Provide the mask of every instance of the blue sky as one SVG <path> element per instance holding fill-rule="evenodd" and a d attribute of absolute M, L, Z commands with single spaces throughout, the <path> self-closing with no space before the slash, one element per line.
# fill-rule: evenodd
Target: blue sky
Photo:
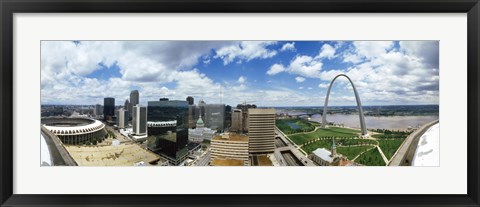
<path fill-rule="evenodd" d="M 161 97 L 183 100 L 189 95 L 194 97 L 196 104 L 201 98 L 208 103 L 223 103 L 233 105 L 246 101 L 262 106 L 318 106 L 323 105 L 327 88 L 332 78 L 341 73 L 347 74 L 354 82 L 364 105 L 438 104 L 439 82 L 438 41 L 77 41 L 42 41 L 41 64 L 41 76 L 42 104 L 103 104 L 103 97 L 114 97 L 118 105 L 123 104 L 129 96 L 130 90 L 138 89 L 140 93 L 140 103 L 144 104 L 148 101 L 157 100 Z M 333 86 L 330 101 L 331 105 L 355 105 L 354 95 L 350 86 L 344 79 L 338 79 Z"/>

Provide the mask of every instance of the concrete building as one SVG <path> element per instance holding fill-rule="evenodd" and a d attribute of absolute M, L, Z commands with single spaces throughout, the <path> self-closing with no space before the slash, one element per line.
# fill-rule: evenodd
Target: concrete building
<path fill-rule="evenodd" d="M 104 97 L 104 107 L 103 112 L 105 122 L 106 121 L 114 121 L 115 109 L 115 99 L 110 97 L 106 97 L 105 99 Z"/>
<path fill-rule="evenodd" d="M 243 128 L 242 111 L 241 109 L 234 109 L 232 113 L 232 119 L 231 124 L 230 131 L 235 132 L 241 133 Z"/>
<path fill-rule="evenodd" d="M 247 166 L 249 165 L 249 137 L 245 135 L 241 135 L 233 133 L 223 133 L 225 134 L 215 136 L 211 141 L 211 165 L 216 166 L 242 165 Z"/>
<path fill-rule="evenodd" d="M 341 155 L 336 153 L 336 147 L 335 140 L 336 139 L 332 138 L 332 144 L 331 151 L 328 150 L 324 148 L 319 148 L 313 151 L 308 157 L 313 161 L 316 163 L 321 166 L 337 166 L 341 164 L 339 163 L 343 160 L 342 165 L 354 165 L 349 163 L 348 163 L 346 158 Z"/>
<path fill-rule="evenodd" d="M 314 150 L 310 156 L 309 157 L 309 158 L 320 166 L 328 166 L 333 165 L 334 159 L 332 156 L 332 153 L 328 150 L 324 148 L 319 148 L 315 150 Z"/>
<path fill-rule="evenodd" d="M 96 104 L 94 110 L 94 114 L 97 118 L 98 117 L 102 115 L 102 106 L 100 104 Z"/>
<path fill-rule="evenodd" d="M 223 104 L 206 104 L 205 107 L 205 116 L 201 116 L 204 117 L 205 125 L 206 127 L 217 130 L 224 130 L 224 123 L 225 105 Z"/>
<path fill-rule="evenodd" d="M 268 109 L 248 108 L 248 133 L 250 141 L 249 142 L 249 154 L 265 154 L 274 152 L 275 146 L 275 109 Z"/>
<path fill-rule="evenodd" d="M 69 145 L 80 145 L 90 143 L 96 143 L 96 142 L 104 139 L 106 134 L 105 125 L 101 121 L 84 118 L 46 118 L 41 120 L 42 126 L 43 126 L 52 133 L 56 135 L 64 144 Z"/>
<path fill-rule="evenodd" d="M 132 108 L 128 99 L 127 98 L 124 104 L 124 110 L 128 111 L 127 116 L 127 120 L 128 122 L 131 118 L 131 111 L 128 110 L 132 110 Z"/>
<path fill-rule="evenodd" d="M 132 108 L 138 104 L 139 104 L 139 94 L 138 90 L 132 90 L 130 94 L 130 98 L 129 107 L 127 110 L 131 111 L 130 112 L 129 116 L 130 115 L 133 119 L 133 110 Z"/>
<path fill-rule="evenodd" d="M 204 123 L 201 117 L 199 117 L 198 121 L 197 119 L 196 128 L 194 129 L 189 129 L 189 131 L 188 138 L 190 142 L 199 143 L 203 142 L 205 140 L 211 140 L 215 134 L 216 131 L 209 128 L 204 127 Z"/>
<path fill-rule="evenodd" d="M 118 128 L 123 129 L 127 127 L 128 126 L 128 122 L 129 112 L 123 108 L 121 108 L 116 112 L 117 120 L 117 124 Z"/>
<path fill-rule="evenodd" d="M 147 133 L 147 109 L 146 107 L 142 107 L 138 104 L 134 106 L 133 106 L 132 110 L 133 110 L 132 114 L 132 118 L 133 132 L 132 134 L 137 135 L 143 135 Z"/>

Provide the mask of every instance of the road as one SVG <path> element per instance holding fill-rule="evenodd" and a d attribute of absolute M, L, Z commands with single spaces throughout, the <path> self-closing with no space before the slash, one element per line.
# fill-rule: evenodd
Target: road
<path fill-rule="evenodd" d="M 211 155 L 209 150 L 207 150 L 205 154 L 204 154 L 199 158 L 195 161 L 194 162 L 192 165 L 197 166 L 208 166 L 209 164 Z"/>

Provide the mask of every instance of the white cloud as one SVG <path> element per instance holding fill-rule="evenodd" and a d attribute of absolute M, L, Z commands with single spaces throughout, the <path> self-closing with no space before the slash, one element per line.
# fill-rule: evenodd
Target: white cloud
<path fill-rule="evenodd" d="M 281 64 L 276 64 L 272 65 L 268 71 L 265 73 L 269 75 L 274 75 L 279 73 L 285 71 L 285 69 L 283 65 Z"/>
<path fill-rule="evenodd" d="M 289 73 L 301 75 L 305 77 L 316 78 L 320 76 L 320 71 L 322 68 L 323 63 L 309 56 L 297 56 L 290 64 L 287 70 L 288 70 Z"/>
<path fill-rule="evenodd" d="M 222 59 L 225 65 L 235 61 L 235 59 L 241 62 L 242 60 L 249 61 L 256 58 L 263 59 L 270 58 L 276 55 L 277 51 L 266 48 L 277 43 L 273 41 L 243 41 L 235 44 L 222 47 L 216 50 L 216 55 L 213 57 Z"/>
<path fill-rule="evenodd" d="M 305 81 L 305 78 L 299 76 L 295 78 L 296 82 L 300 83 Z"/>
<path fill-rule="evenodd" d="M 328 88 L 329 84 L 324 83 L 320 83 L 318 87 L 321 88 Z"/>
<path fill-rule="evenodd" d="M 302 90 L 304 87 L 299 87 L 298 89 Z"/>
<path fill-rule="evenodd" d="M 319 55 L 316 57 L 321 58 L 326 58 L 331 59 L 336 57 L 335 52 L 336 54 L 336 49 L 330 45 L 328 44 L 324 44 L 321 48 Z"/>
<path fill-rule="evenodd" d="M 292 43 L 285 43 L 280 50 L 280 51 L 284 52 L 282 51 L 294 51 L 292 52 L 296 51 L 295 44 L 295 42 L 290 42 Z"/>
<path fill-rule="evenodd" d="M 240 76 L 238 80 L 237 81 L 238 83 L 243 84 L 246 82 L 247 78 L 243 76 Z"/>

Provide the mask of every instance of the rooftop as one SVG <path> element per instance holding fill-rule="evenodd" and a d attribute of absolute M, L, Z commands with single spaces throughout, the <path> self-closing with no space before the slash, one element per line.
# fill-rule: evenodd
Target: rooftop
<path fill-rule="evenodd" d="M 240 160 L 230 159 L 220 159 L 216 158 L 212 160 L 211 165 L 214 166 L 244 166 L 244 161 Z"/>
<path fill-rule="evenodd" d="M 244 142 L 248 142 L 249 138 L 248 136 L 244 135 L 237 134 L 235 133 L 223 133 L 225 134 L 215 136 L 212 140 L 224 140 L 235 141 Z"/>
<path fill-rule="evenodd" d="M 324 148 L 318 148 L 312 152 L 313 154 L 322 159 L 328 162 L 332 162 L 333 160 L 333 158 L 331 156 L 331 152 L 328 150 Z"/>
<path fill-rule="evenodd" d="M 275 109 L 271 108 L 249 108 L 248 111 L 249 114 L 275 114 Z"/>

